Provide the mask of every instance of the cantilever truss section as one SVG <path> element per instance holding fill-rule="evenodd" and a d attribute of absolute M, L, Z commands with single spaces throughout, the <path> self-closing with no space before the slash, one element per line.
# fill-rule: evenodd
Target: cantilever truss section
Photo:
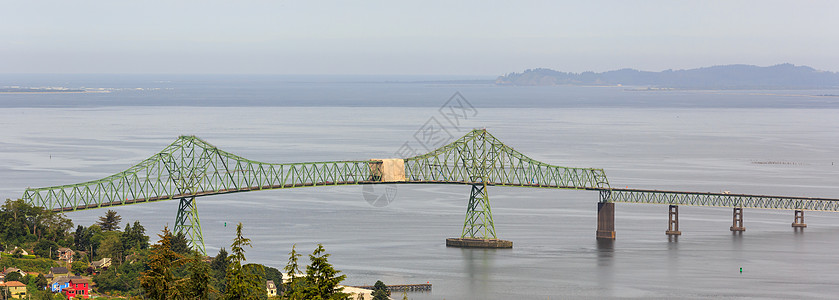
<path fill-rule="evenodd" d="M 471 131 L 459 139 L 447 145 L 425 154 L 405 159 L 406 179 L 413 182 L 432 182 L 473 184 L 478 183 L 490 185 L 575 189 L 608 188 L 609 184 L 603 169 L 589 168 L 576 168 L 556 166 L 537 161 L 504 144 L 484 129 Z"/>
<path fill-rule="evenodd" d="M 501 142 L 485 130 L 474 130 L 450 144 L 425 154 L 405 159 L 405 179 L 412 182 L 445 183 L 460 183 L 472 185 L 461 238 L 495 239 L 496 235 L 487 188 L 493 185 L 573 189 L 610 188 L 604 170 L 591 168 L 574 168 L 555 166 L 537 161 L 526 156 Z"/>
<path fill-rule="evenodd" d="M 312 186 L 357 184 L 381 177 L 372 166 L 382 161 L 343 161 L 276 164 L 253 161 L 224 151 L 194 136 L 182 136 L 160 152 L 122 172 L 97 180 L 77 184 L 26 189 L 22 198 L 29 203 L 55 211 L 71 211 L 176 199 L 182 199 L 174 231 L 183 233 L 191 240 L 193 249 L 204 250 L 195 197 L 238 192 Z"/>

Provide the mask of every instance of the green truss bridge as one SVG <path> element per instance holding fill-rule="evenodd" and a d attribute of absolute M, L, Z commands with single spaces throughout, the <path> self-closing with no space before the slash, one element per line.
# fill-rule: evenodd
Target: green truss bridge
<path fill-rule="evenodd" d="M 497 239 L 487 190 L 488 186 L 506 186 L 599 191 L 597 238 L 614 239 L 614 202 L 664 204 L 671 205 L 669 235 L 678 233 L 678 204 L 735 208 L 732 230 L 742 230 L 742 208 L 784 209 L 796 211 L 796 224 L 803 225 L 803 210 L 839 211 L 839 199 L 647 190 L 611 188 L 603 169 L 565 167 L 552 165 L 534 160 L 504 144 L 484 129 L 472 131 L 452 143 L 425 154 L 403 159 L 372 159 L 368 160 L 286 163 L 267 163 L 250 160 L 222 150 L 194 136 L 182 136 L 158 153 L 126 170 L 98 180 L 59 186 L 26 189 L 22 198 L 29 203 L 58 212 L 63 212 L 169 200 L 180 200 L 174 231 L 184 233 L 195 249 L 204 252 L 204 245 L 196 201 L 198 197 L 231 193 L 304 187 L 373 184 L 462 184 L 471 186 L 466 215 L 461 237 L 447 240 L 452 246 L 511 247 L 513 243 Z"/>

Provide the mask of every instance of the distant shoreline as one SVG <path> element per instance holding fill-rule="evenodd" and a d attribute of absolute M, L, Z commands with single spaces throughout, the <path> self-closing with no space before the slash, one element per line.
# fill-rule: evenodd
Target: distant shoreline
<path fill-rule="evenodd" d="M 0 94 L 70 94 L 91 93 L 107 93 L 110 91 L 90 91 L 78 90 L 74 90 L 72 91 L 0 91 Z"/>
<path fill-rule="evenodd" d="M 820 71 L 807 66 L 797 66 L 790 64 L 781 64 L 767 67 L 762 67 L 751 65 L 726 65 L 684 70 L 667 70 L 659 72 L 642 71 L 633 69 L 623 69 L 599 73 L 591 72 L 575 73 L 558 71 L 544 68 L 528 69 L 520 73 L 510 73 L 496 78 L 496 86 L 541 86 L 580 85 L 627 86 L 638 87 L 631 90 L 643 90 L 644 86 L 651 90 L 683 90 L 687 89 L 706 90 L 760 90 L 833 89 L 839 88 L 839 73 Z"/>

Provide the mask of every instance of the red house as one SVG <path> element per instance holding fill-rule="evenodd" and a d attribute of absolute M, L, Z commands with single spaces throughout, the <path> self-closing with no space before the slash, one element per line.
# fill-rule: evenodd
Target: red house
<path fill-rule="evenodd" d="M 69 280 L 69 287 L 65 288 L 61 291 L 65 293 L 65 294 L 68 299 L 72 299 L 75 297 L 80 297 L 85 299 L 89 299 L 89 285 L 87 280 L 83 279 L 74 279 Z"/>

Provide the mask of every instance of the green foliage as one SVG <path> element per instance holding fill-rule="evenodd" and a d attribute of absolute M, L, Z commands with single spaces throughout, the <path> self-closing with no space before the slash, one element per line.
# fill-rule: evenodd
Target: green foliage
<path fill-rule="evenodd" d="M 74 261 L 71 265 L 71 269 L 73 273 L 77 274 L 81 274 L 87 271 L 88 265 L 88 263 L 84 261 Z"/>
<path fill-rule="evenodd" d="M 110 231 L 102 233 L 103 237 L 98 248 L 97 257 L 101 259 L 102 258 L 112 258 L 112 263 L 117 264 L 121 263 L 124 256 L 124 249 L 122 241 L 122 233 L 118 231 Z"/>
<path fill-rule="evenodd" d="M 190 249 L 188 245 L 188 240 L 183 232 L 179 232 L 175 234 L 174 233 L 172 238 L 171 245 L 172 250 L 177 253 L 182 255 L 186 255 L 190 254 Z"/>
<path fill-rule="evenodd" d="M 385 300 L 389 299 L 387 286 L 380 280 L 378 280 L 375 284 L 373 290 L 372 297 L 373 295 L 373 300 Z"/>
<path fill-rule="evenodd" d="M 41 257 L 53 259 L 57 259 L 58 258 L 57 254 L 57 250 L 60 246 L 56 243 L 52 241 L 44 239 L 40 239 L 35 245 L 33 249 L 33 253 L 38 256 Z"/>
<path fill-rule="evenodd" d="M 59 266 L 58 263 L 52 260 L 44 258 L 16 258 L 5 256 L 0 259 L 0 266 L 14 266 L 23 270 L 36 272 L 43 273 L 48 273 L 50 268 Z"/>
<path fill-rule="evenodd" d="M 147 249 L 149 245 L 149 237 L 145 235 L 145 228 L 141 225 L 139 221 L 135 221 L 133 226 L 127 223 L 121 239 L 123 244 L 126 251 L 136 249 L 142 250 L 143 249 Z"/>
<path fill-rule="evenodd" d="M 104 233 L 100 226 L 96 224 L 93 224 L 86 229 L 90 234 L 90 245 L 88 249 L 92 252 L 90 254 L 91 260 L 95 260 L 93 258 L 97 257 L 98 252 L 99 248 L 101 242 L 104 237 Z"/>
<path fill-rule="evenodd" d="M 264 270 L 265 270 L 264 279 L 266 281 L 270 280 L 274 282 L 278 290 L 278 293 L 283 291 L 283 275 L 281 271 L 275 268 L 266 266 L 263 266 Z"/>
<path fill-rule="evenodd" d="M 20 246 L 36 242 L 40 239 L 51 241 L 63 246 L 70 245 L 70 236 L 67 231 L 72 227 L 72 221 L 68 219 L 62 214 L 55 213 L 42 208 L 30 205 L 19 199 L 15 201 L 7 199 L 5 203 L 0 209 L 0 243 L 4 249 Z"/>
<path fill-rule="evenodd" d="M 210 263 L 211 272 L 212 272 L 213 281 L 212 281 L 217 291 L 223 293 L 226 289 L 226 283 L 225 278 L 228 265 L 228 252 L 223 248 L 221 248 L 218 253 L 213 259 Z"/>
<path fill-rule="evenodd" d="M 147 253 L 141 252 L 141 258 L 133 262 L 127 262 L 120 264 L 114 264 L 106 270 L 97 275 L 93 276 L 93 280 L 96 284 L 98 292 L 116 295 L 138 295 L 142 294 L 142 290 L 140 286 L 140 279 L 141 272 L 145 270 Z"/>
<path fill-rule="evenodd" d="M 28 296 L 27 294 L 27 299 L 36 300 L 50 300 L 57 299 L 59 298 L 54 298 L 53 294 L 49 291 L 39 290 L 27 290 Z M 59 299 L 65 299 L 63 297 Z"/>
<path fill-rule="evenodd" d="M 73 235 L 74 239 L 74 249 L 78 251 L 89 251 L 91 244 L 92 232 L 82 225 L 78 225 Z"/>
<path fill-rule="evenodd" d="M 228 258 L 228 266 L 226 274 L 226 288 L 224 296 L 225 299 L 255 299 L 265 297 L 264 289 L 259 274 L 265 274 L 261 265 L 250 265 L 246 268 L 241 264 L 246 261 L 244 247 L 247 246 L 252 247 L 249 239 L 242 236 L 242 223 L 238 223 L 236 231 L 236 235 L 231 246 L 231 254 Z"/>
<path fill-rule="evenodd" d="M 12 281 L 16 281 L 23 282 L 23 276 L 18 272 L 12 272 L 8 274 L 7 274 L 5 278 L 6 283 L 7 282 Z"/>
<path fill-rule="evenodd" d="M 302 292 L 303 299 L 348 299 L 348 294 L 342 292 L 343 288 L 338 286 L 346 277 L 346 275 L 337 275 L 341 272 L 335 269 L 328 262 L 329 254 L 326 254 L 322 244 L 318 244 L 318 246 L 309 257 L 311 263 L 306 268 L 305 287 Z"/>
<path fill-rule="evenodd" d="M 23 250 L 19 248 L 15 248 L 15 249 L 12 253 L 12 257 L 17 258 L 22 258 L 23 256 Z"/>
<path fill-rule="evenodd" d="M 289 254 L 290 256 L 287 264 L 283 270 L 288 274 L 290 278 L 288 282 L 282 284 L 284 287 L 284 298 L 294 300 L 301 299 L 302 295 L 302 280 L 299 280 L 297 276 L 300 272 L 298 261 L 302 254 L 299 254 L 296 250 L 296 244 L 293 244 L 291 252 Z"/>
<path fill-rule="evenodd" d="M 142 288 L 145 290 L 145 296 L 150 299 L 164 300 L 169 299 L 180 293 L 175 287 L 175 277 L 173 270 L 184 263 L 183 256 L 171 250 L 171 245 L 172 235 L 167 226 L 163 228 L 163 234 L 159 234 L 160 240 L 155 244 L 151 246 L 151 252 L 148 263 L 148 270 L 142 273 L 140 280 Z"/>
<path fill-rule="evenodd" d="M 38 290 L 43 290 L 49 284 L 44 275 L 42 274 L 38 274 L 38 275 L 35 279 L 35 285 Z"/>
<path fill-rule="evenodd" d="M 121 216 L 118 215 L 117 212 L 109 209 L 104 216 L 99 218 L 99 222 L 96 223 L 105 231 L 113 231 L 119 229 L 119 224 L 121 221 Z"/>
<path fill-rule="evenodd" d="M 182 291 L 186 299 L 209 299 L 211 294 L 216 293 L 211 284 L 212 279 L 210 266 L 201 260 L 201 256 L 196 253 L 189 259 L 187 269 L 190 275 L 183 285 Z"/>

